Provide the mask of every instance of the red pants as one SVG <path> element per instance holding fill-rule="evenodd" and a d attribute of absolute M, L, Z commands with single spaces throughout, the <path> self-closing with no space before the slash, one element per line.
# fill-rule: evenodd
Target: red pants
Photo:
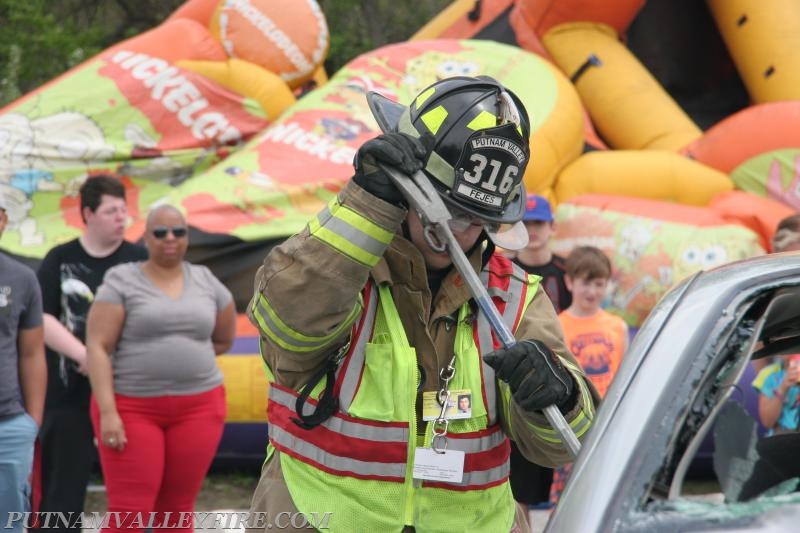
<path fill-rule="evenodd" d="M 130 512 L 128 523 L 112 520 L 102 530 L 106 532 L 124 531 L 130 533 L 144 530 L 136 520 L 137 512 L 144 520 L 144 528 L 153 515 L 152 525 L 170 526 L 172 531 L 193 531 L 192 521 L 181 520 L 181 513 L 191 513 L 203 481 L 215 454 L 222 435 L 226 410 L 224 386 L 220 386 L 207 392 L 187 396 L 133 397 L 116 394 L 116 406 L 123 423 L 128 443 L 122 452 L 100 443 L 100 424 L 99 409 L 93 396 L 91 402 L 91 418 L 98 441 L 99 454 L 107 492 L 109 513 L 118 512 L 121 518 Z"/>

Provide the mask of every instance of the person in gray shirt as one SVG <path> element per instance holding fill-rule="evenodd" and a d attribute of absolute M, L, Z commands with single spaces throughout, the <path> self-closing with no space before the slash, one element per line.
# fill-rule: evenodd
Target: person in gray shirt
<path fill-rule="evenodd" d="M 235 311 L 231 292 L 205 267 L 188 263 L 184 259 L 188 244 L 188 228 L 183 215 L 175 207 L 164 205 L 154 209 L 147 218 L 144 241 L 150 255 L 147 261 L 118 265 L 108 271 L 98 291 L 87 320 L 87 348 L 92 396 L 90 409 L 107 491 L 109 512 L 129 513 L 132 521 L 137 513 L 156 513 L 153 526 L 186 529 L 188 525 L 180 523 L 182 513 L 190 513 L 221 438 L 226 410 L 222 375 L 215 362 L 215 356 L 226 351 L 232 344 L 235 332 Z M 109 524 L 109 531 L 130 528 L 132 523 Z"/>
<path fill-rule="evenodd" d="M 12 531 L 23 532 L 23 521 L 13 520 L 13 513 L 23 513 L 30 510 L 30 491 L 28 479 L 32 469 L 34 445 L 42 421 L 47 381 L 47 370 L 45 361 L 42 304 L 41 293 L 34 271 L 0 252 L 0 516 Z M 8 222 L 4 198 L 0 192 L 0 236 Z"/>

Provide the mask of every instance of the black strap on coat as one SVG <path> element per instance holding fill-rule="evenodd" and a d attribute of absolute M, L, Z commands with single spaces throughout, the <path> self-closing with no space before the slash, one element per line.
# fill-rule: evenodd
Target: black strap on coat
<path fill-rule="evenodd" d="M 339 410 L 339 400 L 334 394 L 334 389 L 336 378 L 335 371 L 348 352 L 350 345 L 349 341 L 340 348 L 337 353 L 330 357 L 310 379 L 300 392 L 299 396 L 296 401 L 295 410 L 298 418 L 291 418 L 292 422 L 304 429 L 309 430 L 321 425 Z M 312 391 L 324 377 L 326 381 L 326 385 L 317 402 L 316 409 L 310 414 L 304 414 L 303 409 Z"/>
<path fill-rule="evenodd" d="M 314 428 L 329 419 L 339 408 L 338 398 L 334 396 L 335 374 L 338 362 L 332 357 L 315 373 L 301 391 L 296 401 L 295 407 L 297 418 L 293 417 L 291 419 L 295 424 L 304 429 L 309 430 Z M 325 388 L 319 398 L 315 410 L 310 414 L 304 414 L 303 409 L 312 391 L 322 378 L 327 378 Z"/>

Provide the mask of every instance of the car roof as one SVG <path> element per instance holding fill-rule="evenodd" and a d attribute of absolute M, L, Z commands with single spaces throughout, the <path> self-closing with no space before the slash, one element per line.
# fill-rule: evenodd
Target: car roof
<path fill-rule="evenodd" d="M 610 524 L 641 505 L 659 471 L 670 461 L 673 469 L 681 457 L 670 457 L 686 447 L 689 435 L 681 435 L 679 429 L 687 425 L 683 432 L 697 431 L 690 423 L 700 424 L 711 415 L 719 398 L 705 401 L 698 392 L 725 371 L 729 382 L 733 384 L 747 363 L 750 350 L 735 359 L 742 342 L 755 342 L 756 321 L 748 316 L 757 308 L 762 318 L 756 324 L 768 347 L 777 342 L 798 346 L 800 332 L 800 253 L 792 252 L 749 259 L 695 274 L 671 290 L 651 312 L 629 349 L 594 421 L 561 500 L 568 507 L 580 506 L 579 517 L 570 517 L 570 512 L 554 512 L 547 531 L 612 531 Z M 749 325 L 750 331 L 742 331 L 742 324 Z"/>

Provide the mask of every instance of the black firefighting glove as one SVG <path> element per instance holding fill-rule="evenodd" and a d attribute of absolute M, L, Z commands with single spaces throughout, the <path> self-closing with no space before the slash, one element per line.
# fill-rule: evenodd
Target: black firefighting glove
<path fill-rule="evenodd" d="M 354 162 L 355 171 L 353 181 L 368 192 L 379 198 L 392 204 L 406 206 L 406 201 L 402 195 L 385 172 L 380 169 L 379 164 L 394 167 L 402 173 L 409 176 L 424 167 L 424 160 L 428 153 L 422 141 L 403 133 L 390 132 L 379 136 L 364 143 L 357 152 Z"/>
<path fill-rule="evenodd" d="M 549 347 L 539 340 L 524 340 L 509 348 L 497 350 L 483 356 L 484 361 L 495 370 L 497 377 L 508 384 L 514 400 L 526 411 L 541 411 L 547 406 L 555 404 L 562 413 L 567 413 L 573 408 L 577 399 L 577 387 L 572 376 Z"/>

